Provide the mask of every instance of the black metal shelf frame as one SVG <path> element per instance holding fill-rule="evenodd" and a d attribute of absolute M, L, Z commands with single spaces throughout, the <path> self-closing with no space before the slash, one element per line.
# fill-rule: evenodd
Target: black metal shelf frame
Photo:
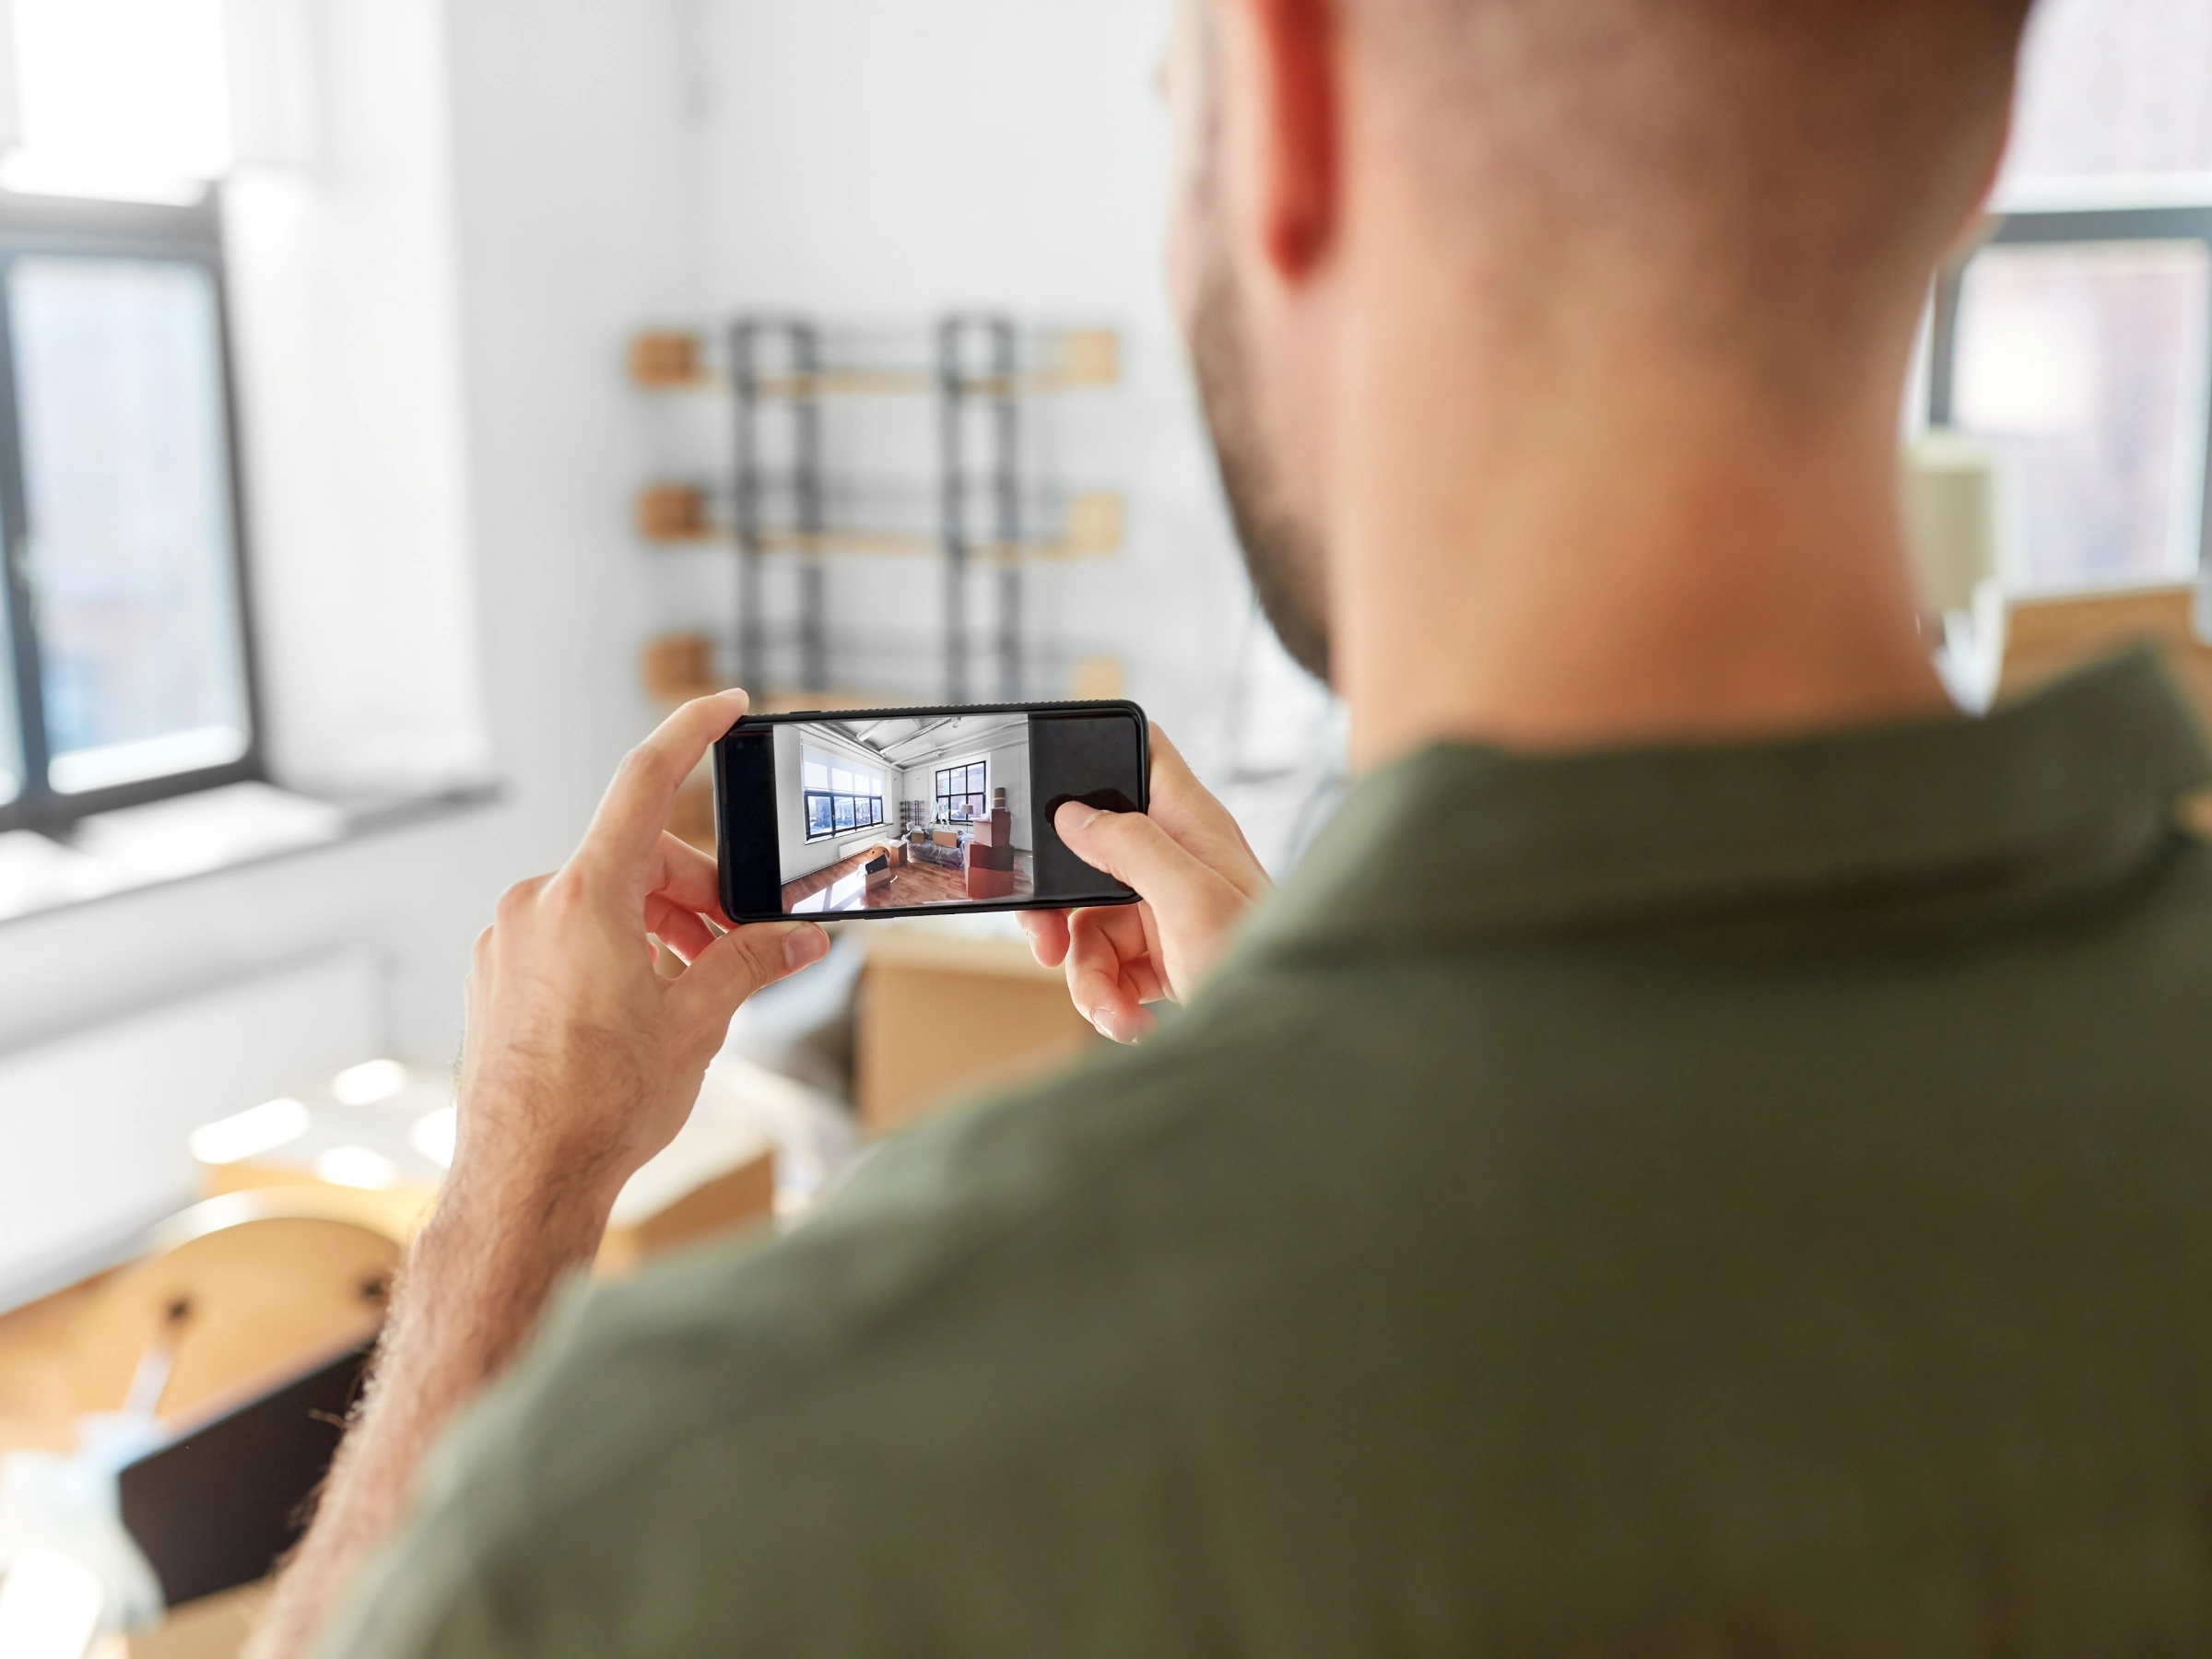
<path fill-rule="evenodd" d="M 828 601 L 822 549 L 829 538 L 823 449 L 823 397 L 832 388 L 824 366 L 821 326 L 808 318 L 786 314 L 749 313 L 735 318 L 727 328 L 728 384 L 733 402 L 733 492 L 738 566 L 737 674 L 748 687 L 767 684 L 769 642 L 762 566 L 769 554 L 796 552 L 800 559 L 797 637 L 803 692 L 829 690 Z M 1024 579 L 1019 559 L 999 555 L 1021 547 L 1025 515 L 1021 475 L 1021 334 L 1016 319 L 1002 312 L 948 312 L 937 323 L 935 375 L 912 389 L 934 389 L 937 407 L 939 541 L 945 561 L 943 645 L 946 696 L 964 704 L 973 696 L 971 572 L 979 557 L 997 566 L 994 654 L 1001 696 L 1012 701 L 1022 696 L 1027 653 L 1023 631 Z M 791 423 L 791 462 L 772 468 L 762 464 L 764 427 L 773 407 Z M 771 496 L 789 499 L 794 536 L 769 522 Z M 975 494 L 988 496 L 989 534 L 979 535 L 971 523 Z"/>
<path fill-rule="evenodd" d="M 764 685 L 767 652 L 761 562 L 769 543 L 764 509 L 767 481 L 759 462 L 760 426 L 766 406 L 780 404 L 794 426 L 794 459 L 789 474 L 801 536 L 818 539 L 824 528 L 820 404 L 815 390 L 820 361 L 819 333 L 811 322 L 791 317 L 747 316 L 739 318 L 729 330 L 734 404 L 734 485 L 739 570 L 738 672 L 741 684 Z M 803 554 L 799 626 L 802 689 L 819 692 L 828 688 L 826 575 L 818 554 Z M 783 341 L 796 394 L 771 398 L 763 389 L 762 345 L 771 338 Z"/>
<path fill-rule="evenodd" d="M 946 561 L 946 643 L 947 699 L 955 703 L 969 701 L 968 574 L 972 547 L 968 524 L 967 452 L 971 412 L 980 406 L 989 416 L 994 542 L 1000 547 L 1018 547 L 1023 539 L 1019 467 L 1019 403 L 1015 392 L 1018 334 L 1012 319 L 1000 314 L 955 313 L 941 320 L 938 335 L 941 506 Z M 1013 702 L 1022 696 L 1022 572 L 1018 560 L 1005 559 L 998 565 L 997 645 L 1001 698 Z M 982 381 L 970 374 L 967 358 L 971 341 L 981 347 L 987 363 Z"/>

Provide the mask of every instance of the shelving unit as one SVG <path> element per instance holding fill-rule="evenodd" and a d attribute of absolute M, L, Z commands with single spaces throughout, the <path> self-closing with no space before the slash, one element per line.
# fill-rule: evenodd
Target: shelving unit
<path fill-rule="evenodd" d="M 1023 481 L 1023 403 L 1031 398 L 1113 385 L 1120 377 L 1119 337 L 1104 329 L 1029 330 L 1003 312 L 954 312 L 936 321 L 923 361 L 901 365 L 837 349 L 830 333 L 813 318 L 782 313 L 741 314 L 718 332 L 653 332 L 636 336 L 629 350 L 629 377 L 641 391 L 727 397 L 731 411 L 731 451 L 724 478 L 652 482 L 636 498 L 635 528 L 653 546 L 730 545 L 737 560 L 735 676 L 747 686 L 770 685 L 771 633 L 796 641 L 799 681 L 762 699 L 816 708 L 844 700 L 831 693 L 827 559 L 843 556 L 937 556 L 944 560 L 942 637 L 945 700 L 963 703 L 974 697 L 971 571 L 984 565 L 994 572 L 994 693 L 1010 700 L 1023 696 L 1030 653 L 1024 627 L 1025 569 L 1033 563 L 1112 554 L 1121 545 L 1125 513 L 1119 497 L 1104 492 L 1066 493 Z M 935 404 L 935 488 L 831 476 L 824 455 L 824 402 L 833 397 L 927 397 Z M 646 677 L 656 697 L 719 683 L 711 635 L 687 634 L 648 647 Z M 773 557 L 797 560 L 796 614 L 780 621 L 769 613 L 763 566 Z M 783 424 L 782 461 L 768 463 L 770 424 Z"/>

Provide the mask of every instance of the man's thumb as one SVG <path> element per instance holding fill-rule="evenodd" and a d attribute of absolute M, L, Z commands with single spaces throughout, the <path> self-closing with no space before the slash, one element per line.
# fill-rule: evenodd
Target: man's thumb
<path fill-rule="evenodd" d="M 828 952 L 829 939 L 819 925 L 812 923 L 759 924 L 737 928 L 719 937 L 698 956 L 677 982 L 677 994 L 698 1003 L 703 1014 L 726 1019 L 744 1001 L 768 985 L 820 959 Z"/>
<path fill-rule="evenodd" d="M 1146 814 L 1101 811 L 1077 801 L 1063 805 L 1054 818 L 1054 827 L 1066 845 L 1086 862 L 1157 903 L 1175 904 L 1181 898 L 1197 898 L 1211 885 L 1206 868 Z"/>

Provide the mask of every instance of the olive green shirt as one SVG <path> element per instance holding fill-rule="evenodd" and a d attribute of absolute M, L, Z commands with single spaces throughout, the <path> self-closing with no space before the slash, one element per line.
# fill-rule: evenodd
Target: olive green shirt
<path fill-rule="evenodd" d="M 2108 665 L 1999 713 L 1761 742 L 1537 758 L 1440 746 L 1370 777 L 1184 1018 L 1143 1048 L 950 1116 L 884 1147 L 818 1218 L 787 1237 L 702 1252 L 575 1300 L 436 1460 L 418 1520 L 362 1592 L 328 1651 L 355 1659 L 460 1655 L 1842 1655 L 2201 1653 L 2212 1647 L 2212 859 L 2175 815 L 2208 775 L 2204 746 L 2157 668 L 2140 656 Z"/>

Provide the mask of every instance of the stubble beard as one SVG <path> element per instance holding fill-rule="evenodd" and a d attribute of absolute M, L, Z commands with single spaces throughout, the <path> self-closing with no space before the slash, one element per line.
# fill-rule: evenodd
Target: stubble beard
<path fill-rule="evenodd" d="M 1325 685 L 1329 681 L 1331 656 L 1322 537 L 1288 500 L 1258 410 L 1243 305 L 1224 245 L 1218 199 L 1208 180 L 1201 188 L 1198 222 L 1204 227 L 1198 289 L 1188 332 L 1193 366 L 1219 475 L 1246 569 L 1261 610 L 1292 660 Z"/>

